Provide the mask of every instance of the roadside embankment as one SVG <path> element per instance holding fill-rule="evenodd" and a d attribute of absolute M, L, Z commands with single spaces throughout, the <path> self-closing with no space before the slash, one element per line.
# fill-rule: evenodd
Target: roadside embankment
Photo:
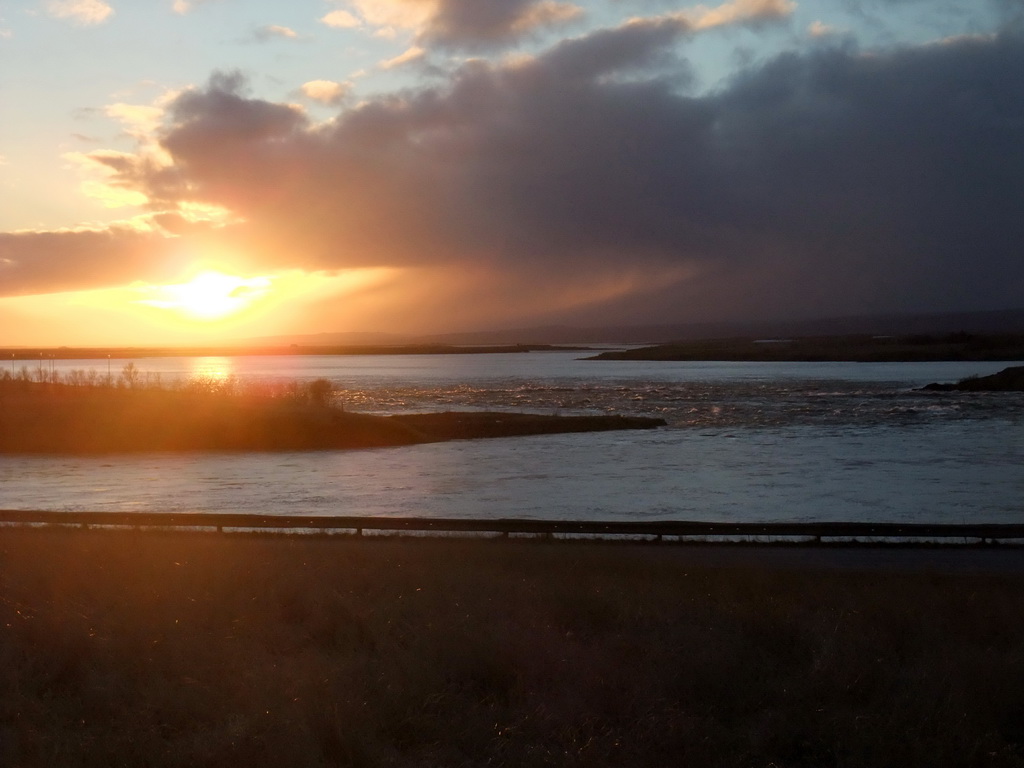
<path fill-rule="evenodd" d="M 692 765 L 1013 766 L 1024 764 L 1024 575 L 943 571 L 942 567 L 909 569 L 790 567 L 801 551 L 725 549 L 541 542 L 222 536 L 181 533 L 0 527 L 0 763 L 7 765 L 277 765 L 442 765 L 609 766 Z"/>

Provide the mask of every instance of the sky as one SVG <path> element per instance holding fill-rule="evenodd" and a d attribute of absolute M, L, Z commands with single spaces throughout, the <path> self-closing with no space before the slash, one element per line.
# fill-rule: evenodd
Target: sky
<path fill-rule="evenodd" d="M 992 310 L 1024 307 L 1024 0 L 735 0 L 709 5 L 649 0 L 8 0 L 0 4 L 0 346 L 193 344 L 280 334 L 339 332 L 435 333 L 564 324 L 582 326 L 795 319 L 879 314 Z"/>

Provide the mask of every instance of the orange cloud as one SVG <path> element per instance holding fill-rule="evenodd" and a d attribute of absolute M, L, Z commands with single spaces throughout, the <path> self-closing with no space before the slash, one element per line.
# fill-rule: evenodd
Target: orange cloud
<path fill-rule="evenodd" d="M 300 88 L 302 94 L 309 99 L 327 105 L 339 105 L 351 89 L 351 83 L 343 83 L 327 80 L 314 80 L 304 83 Z"/>
<path fill-rule="evenodd" d="M 394 36 L 396 29 L 412 30 L 418 47 L 436 44 L 455 47 L 476 47 L 511 42 L 542 28 L 562 24 L 582 16 L 582 9 L 574 4 L 557 0 L 350 0 L 347 4 L 351 10 L 335 10 L 320 20 L 327 25 L 348 28 L 365 26 L 373 28 L 376 35 Z"/>
<path fill-rule="evenodd" d="M 60 19 L 67 19 L 84 26 L 96 25 L 106 21 L 114 12 L 113 8 L 102 0 L 50 0 L 47 4 L 47 11 L 52 17 Z"/>
<path fill-rule="evenodd" d="M 393 58 L 380 62 L 379 67 L 382 69 L 387 70 L 400 67 L 423 58 L 426 52 L 422 47 L 414 46 L 405 51 L 401 54 Z"/>
<path fill-rule="evenodd" d="M 350 12 L 343 10 L 336 10 L 328 13 L 320 19 L 321 23 L 331 27 L 344 29 L 351 28 L 357 28 L 362 26 L 362 22 Z"/>
<path fill-rule="evenodd" d="M 705 29 L 722 26 L 762 21 L 773 21 L 788 17 L 796 10 L 797 4 L 794 0 L 732 0 L 718 6 L 710 7 L 701 5 L 681 12 L 682 17 L 688 20 L 695 29 Z"/>

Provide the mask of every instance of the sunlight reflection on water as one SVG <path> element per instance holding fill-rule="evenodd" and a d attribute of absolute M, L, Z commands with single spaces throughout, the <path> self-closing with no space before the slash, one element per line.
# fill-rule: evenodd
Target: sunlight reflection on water
<path fill-rule="evenodd" d="M 196 357 L 189 359 L 189 376 L 195 378 L 221 381 L 235 374 L 235 357 Z"/>

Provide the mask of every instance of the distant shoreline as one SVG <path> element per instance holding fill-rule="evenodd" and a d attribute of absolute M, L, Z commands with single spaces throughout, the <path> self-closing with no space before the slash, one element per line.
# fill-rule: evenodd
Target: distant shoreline
<path fill-rule="evenodd" d="M 536 352 L 597 352 L 579 359 L 590 361 L 793 362 L 873 362 L 1024 361 L 1024 334 L 952 334 L 805 336 L 761 338 L 749 337 L 713 338 L 644 345 L 622 344 L 624 348 L 603 351 L 596 345 L 550 344 L 525 344 L 461 345 L 452 344 L 286 345 L 245 346 L 231 345 L 167 347 L 30 347 L 0 349 L 0 363 L 30 366 L 53 360 L 114 360 L 168 357 L 206 357 L 436 355 L 517 354 Z"/>
<path fill-rule="evenodd" d="M 1016 334 L 999 335 L 955 333 L 946 335 L 797 337 L 791 338 L 739 338 L 690 341 L 603 352 L 584 359 L 592 361 L 673 361 L 764 362 L 938 362 L 961 361 L 972 362 L 1024 360 L 1024 335 Z"/>
<path fill-rule="evenodd" d="M 510 354 L 534 352 L 597 351 L 591 346 L 531 344 L 486 345 L 411 344 L 401 345 L 336 345 L 310 346 L 293 344 L 284 346 L 135 347 L 25 347 L 0 349 L 0 363 L 12 361 L 28 364 L 38 363 L 42 360 L 110 359 L 134 359 L 156 357 L 243 357 L 266 356 L 337 356 Z"/>

